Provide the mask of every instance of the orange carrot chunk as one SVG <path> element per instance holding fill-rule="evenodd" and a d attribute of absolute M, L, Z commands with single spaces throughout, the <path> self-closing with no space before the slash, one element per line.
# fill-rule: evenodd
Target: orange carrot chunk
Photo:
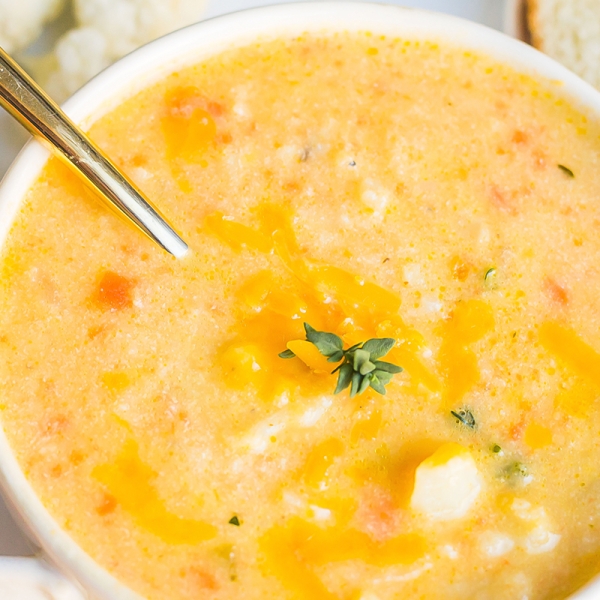
<path fill-rule="evenodd" d="M 98 306 L 106 310 L 117 310 L 131 307 L 133 303 L 132 298 L 132 290 L 135 285 L 134 281 L 111 271 L 106 271 L 100 277 L 94 299 Z"/>

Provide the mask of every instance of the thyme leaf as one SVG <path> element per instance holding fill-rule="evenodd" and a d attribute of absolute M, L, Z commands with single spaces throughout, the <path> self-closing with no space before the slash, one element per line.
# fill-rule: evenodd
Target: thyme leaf
<path fill-rule="evenodd" d="M 572 170 L 565 166 L 561 164 L 557 164 L 558 168 L 566 174 L 567 176 L 571 178 L 575 178 L 575 176 Z"/>
<path fill-rule="evenodd" d="M 318 331 L 311 327 L 308 323 L 304 323 L 304 327 L 306 332 L 306 340 L 313 343 L 322 354 L 327 357 L 331 357 L 339 353 L 343 348 L 343 342 L 341 338 L 335 334 Z"/>
<path fill-rule="evenodd" d="M 361 349 L 364 351 L 369 352 L 371 360 L 375 359 L 375 360 L 387 354 L 395 345 L 395 340 L 391 338 L 375 338 L 367 341 L 363 344 Z"/>
<path fill-rule="evenodd" d="M 351 364 L 345 363 L 339 366 L 338 368 L 340 372 L 334 394 L 338 394 L 339 393 L 351 385 L 353 375 L 354 371 Z"/>
<path fill-rule="evenodd" d="M 492 267 L 487 270 L 484 276 L 484 280 L 488 281 L 486 280 L 493 278 L 496 274 L 497 271 L 495 267 Z"/>
<path fill-rule="evenodd" d="M 321 354 L 327 358 L 328 362 L 340 363 L 331 373 L 339 373 L 334 394 L 337 394 L 350 387 L 350 398 L 360 394 L 370 387 L 382 396 L 386 394 L 385 386 L 389 384 L 394 375 L 403 371 L 402 367 L 378 359 L 387 354 L 395 346 L 395 340 L 391 338 L 375 338 L 354 345 L 344 350 L 343 341 L 340 337 L 332 333 L 318 331 L 305 322 L 306 340 L 314 344 Z M 292 351 L 287 350 L 280 353 L 279 357 L 286 359 L 296 357 Z"/>
<path fill-rule="evenodd" d="M 471 411 L 466 409 L 461 409 L 457 411 L 450 411 L 451 415 L 456 418 L 458 423 L 459 422 L 465 426 L 475 431 L 477 425 L 474 417 Z"/>

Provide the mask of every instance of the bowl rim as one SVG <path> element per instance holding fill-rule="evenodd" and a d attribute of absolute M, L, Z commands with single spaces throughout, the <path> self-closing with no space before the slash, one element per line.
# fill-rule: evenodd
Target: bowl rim
<path fill-rule="evenodd" d="M 254 8 L 217 17 L 181 29 L 141 47 L 113 65 L 94 78 L 64 104 L 65 112 L 77 123 L 86 127 L 137 92 L 182 67 L 196 63 L 225 50 L 257 41 L 297 35 L 307 32 L 324 34 L 343 31 L 375 31 L 379 34 L 439 41 L 487 55 L 516 69 L 561 88 L 560 93 L 579 109 L 600 119 L 600 93 L 563 66 L 529 46 L 488 27 L 445 14 L 391 5 L 364 2 L 329 1 L 291 3 Z M 5 494 L 51 559 L 60 569 L 98 597 L 113 600 L 132 600 L 140 597 L 93 560 L 56 522 L 43 505 L 24 475 L 8 442 L 4 429 L 0 426 L 0 484 Z M 0 184 L 0 244 L 4 244 L 21 202 L 38 176 L 50 153 L 33 139 L 20 152 Z M 590 600 L 600 592 L 600 578 L 588 584 L 571 598 Z"/>

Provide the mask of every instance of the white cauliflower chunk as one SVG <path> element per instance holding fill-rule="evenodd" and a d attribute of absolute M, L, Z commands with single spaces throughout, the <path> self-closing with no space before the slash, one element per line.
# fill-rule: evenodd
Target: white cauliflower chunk
<path fill-rule="evenodd" d="M 59 12 L 64 4 L 64 0 L 9 0 L 0 0 L 0 46 L 5 50 L 10 53 L 26 47 L 31 42 L 38 37 L 44 24 L 54 18 Z"/>
<path fill-rule="evenodd" d="M 284 420 L 276 422 L 273 419 L 268 422 L 261 422 L 254 427 L 249 434 L 242 441 L 242 445 L 247 446 L 252 454 L 261 454 L 265 453 L 270 443 L 272 437 L 284 430 L 287 424 Z"/>
<path fill-rule="evenodd" d="M 72 29 L 61 37 L 55 48 L 55 53 L 57 68 L 49 74 L 44 86 L 53 97 L 61 99 L 68 97 L 76 88 L 72 88 L 71 82 L 78 82 L 77 88 L 109 65 L 106 49 L 107 43 L 104 37 L 96 30 L 90 27 Z"/>
<path fill-rule="evenodd" d="M 147 42 L 175 29 L 191 23 L 198 19 L 203 11 L 205 3 L 203 0 L 75 0 L 75 14 L 80 25 L 92 27 L 104 35 L 108 42 L 110 53 L 115 57 L 122 56 Z"/>
<path fill-rule="evenodd" d="M 557 545 L 561 539 L 561 535 L 552 532 L 550 520 L 544 508 L 534 506 L 529 502 L 523 499 L 515 498 L 512 503 L 511 508 L 514 514 L 528 525 L 529 529 L 528 533 L 521 539 L 520 545 L 528 554 L 539 554 L 552 551 Z"/>
<path fill-rule="evenodd" d="M 541 525 L 534 528 L 525 538 L 522 544 L 524 549 L 530 554 L 539 554 L 551 551 L 556 547 L 561 538 L 559 534 L 552 533 L 543 526 Z"/>
<path fill-rule="evenodd" d="M 386 207 L 388 203 L 388 199 L 386 195 L 377 192 L 371 189 L 366 189 L 362 194 L 362 199 L 363 203 L 377 213 L 381 213 Z"/>
<path fill-rule="evenodd" d="M 361 199 L 364 205 L 371 209 L 376 220 L 381 220 L 384 216 L 390 197 L 389 191 L 383 187 L 380 183 L 367 177 L 363 183 L 363 187 L 361 195 Z"/>
<path fill-rule="evenodd" d="M 58 42 L 55 50 L 57 68 L 49 73 L 41 72 L 36 74 L 42 83 L 56 99 L 63 100 L 80 87 L 105 67 L 140 46 L 171 31 L 199 20 L 205 8 L 206 0 L 74 0 L 75 15 L 78 26 L 65 34 Z"/>
<path fill-rule="evenodd" d="M 322 418 L 333 404 L 332 400 L 329 398 L 322 398 L 319 403 L 307 409 L 302 415 L 299 420 L 300 425 L 303 427 L 312 427 Z"/>
<path fill-rule="evenodd" d="M 508 536 L 499 532 L 485 531 L 480 536 L 479 543 L 482 553 L 490 557 L 499 557 L 504 555 L 511 551 L 515 546 L 514 541 Z"/>
<path fill-rule="evenodd" d="M 431 520 L 444 521 L 461 518 L 466 514 L 475 502 L 481 491 L 481 481 L 477 467 L 470 453 L 465 447 L 455 443 L 446 443 L 417 467 L 415 475 L 415 485 L 411 500 L 411 507 Z"/>

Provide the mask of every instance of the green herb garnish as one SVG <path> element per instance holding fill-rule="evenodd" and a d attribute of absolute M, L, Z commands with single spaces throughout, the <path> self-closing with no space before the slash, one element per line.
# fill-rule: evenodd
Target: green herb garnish
<path fill-rule="evenodd" d="M 515 461 L 504 466 L 500 473 L 500 478 L 504 481 L 510 484 L 516 484 L 527 485 L 531 480 L 531 476 L 526 465 L 519 461 Z"/>
<path fill-rule="evenodd" d="M 498 454 L 502 453 L 502 448 L 497 444 L 495 444 L 491 449 L 493 453 Z"/>
<path fill-rule="evenodd" d="M 572 170 L 565 166 L 560 164 L 557 164 L 558 168 L 564 172 L 568 177 L 572 178 L 576 177 L 575 176 Z"/>
<path fill-rule="evenodd" d="M 240 522 L 238 517 L 234 515 L 228 522 L 228 523 L 233 525 L 236 526 L 240 526 Z"/>
<path fill-rule="evenodd" d="M 474 417 L 471 411 L 466 409 L 461 409 L 457 411 L 450 411 L 451 415 L 456 418 L 458 423 L 459 422 L 465 426 L 473 430 L 476 429 L 476 422 Z"/>
<path fill-rule="evenodd" d="M 306 335 L 306 340 L 315 345 L 321 354 L 328 358 L 328 362 L 336 363 L 341 362 L 331 373 L 339 372 L 334 395 L 350 387 L 350 398 L 360 394 L 370 387 L 380 394 L 385 395 L 386 391 L 385 387 L 391 380 L 394 374 L 402 372 L 402 368 L 394 364 L 379 360 L 389 352 L 395 345 L 395 340 L 391 338 L 375 338 L 343 350 L 343 340 L 335 334 L 315 330 L 308 323 L 304 323 Z M 279 354 L 281 358 L 287 359 L 295 357 L 294 353 L 289 349 Z"/>
<path fill-rule="evenodd" d="M 484 278 L 485 281 L 487 281 L 495 276 L 497 272 L 496 268 L 492 267 L 486 271 Z"/>

